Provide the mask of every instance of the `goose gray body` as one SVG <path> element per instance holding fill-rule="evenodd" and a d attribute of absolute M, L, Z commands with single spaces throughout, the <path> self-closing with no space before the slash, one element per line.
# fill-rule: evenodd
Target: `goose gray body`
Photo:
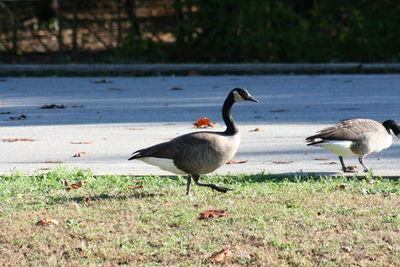
<path fill-rule="evenodd" d="M 231 189 L 212 184 L 204 184 L 199 181 L 200 175 L 212 172 L 228 162 L 234 155 L 239 147 L 240 139 L 239 131 L 231 115 L 231 107 L 235 102 L 244 101 L 250 101 L 259 102 L 249 94 L 247 90 L 240 88 L 234 88 L 228 95 L 224 103 L 222 111 L 223 119 L 228 128 L 223 132 L 215 132 L 209 131 L 195 132 L 179 136 L 169 141 L 136 151 L 132 155 L 128 160 L 137 159 L 143 161 L 149 164 L 157 166 L 165 170 L 178 174 L 188 174 L 186 195 L 189 195 L 192 178 L 197 185 L 209 187 L 220 192 L 227 192 Z"/>
<path fill-rule="evenodd" d="M 351 119 L 347 120 L 344 120 L 336 125 L 322 129 L 315 135 L 306 138 L 306 141 L 312 146 L 320 146 L 339 156 L 343 171 L 347 172 L 352 171 L 347 167 L 344 166 L 343 157 L 358 157 L 360 164 L 364 167 L 364 171 L 368 172 L 368 168 L 364 165 L 363 160 L 365 156 L 379 152 L 390 147 L 392 143 L 392 136 L 389 130 L 392 130 L 395 135 L 400 136 L 400 130 L 398 125 L 394 121 L 390 120 L 385 121 L 383 124 L 373 120 L 367 119 Z"/>

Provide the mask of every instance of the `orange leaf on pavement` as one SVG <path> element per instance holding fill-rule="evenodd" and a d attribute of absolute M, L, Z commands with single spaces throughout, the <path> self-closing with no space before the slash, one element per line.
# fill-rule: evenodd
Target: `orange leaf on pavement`
<path fill-rule="evenodd" d="M 229 160 L 226 164 L 242 164 L 247 162 L 249 160 L 238 160 L 233 159 Z"/>
<path fill-rule="evenodd" d="M 209 127 L 211 125 L 211 121 L 207 118 L 203 117 L 205 118 L 199 118 L 194 124 L 196 127 L 201 128 Z"/>

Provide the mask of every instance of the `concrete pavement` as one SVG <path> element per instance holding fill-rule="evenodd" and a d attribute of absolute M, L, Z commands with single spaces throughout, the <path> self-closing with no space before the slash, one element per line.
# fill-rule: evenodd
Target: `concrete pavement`
<path fill-rule="evenodd" d="M 18 170 L 30 173 L 52 170 L 59 164 L 71 168 L 91 169 L 95 174 L 171 174 L 138 161 L 126 161 L 132 151 L 193 131 L 199 131 L 191 125 L 200 117 L 207 117 L 223 126 L 214 128 L 218 132 L 224 129 L 220 112 L 222 104 L 228 92 L 235 87 L 246 87 L 261 103 L 237 103 L 233 109 L 233 115 L 241 130 L 242 142 L 235 159 L 248 160 L 245 164 L 226 165 L 217 170 L 217 174 L 254 173 L 261 172 L 279 174 L 303 172 L 315 172 L 330 175 L 337 174 L 340 167 L 337 157 L 322 149 L 307 147 L 303 139 L 318 130 L 346 118 L 362 117 L 383 121 L 390 118 L 400 122 L 400 75 L 306 75 L 300 76 L 279 75 L 275 76 L 219 76 L 157 77 L 35 78 L 0 78 L 0 138 L 4 140 L 19 138 L 33 139 L 34 141 L 1 142 L 0 173 L 11 173 Z M 367 157 L 364 162 L 378 174 L 400 176 L 400 140 L 395 139 L 392 147 L 376 155 Z M 39 107 L 52 104 L 63 105 L 67 108 L 43 109 Z M 348 165 L 358 165 L 358 161 L 353 158 L 345 160 Z M 72 157 L 79 152 L 87 152 L 80 157 Z M 170 90 L 177 87 L 183 90 Z M 257 127 L 261 131 L 253 131 Z"/>

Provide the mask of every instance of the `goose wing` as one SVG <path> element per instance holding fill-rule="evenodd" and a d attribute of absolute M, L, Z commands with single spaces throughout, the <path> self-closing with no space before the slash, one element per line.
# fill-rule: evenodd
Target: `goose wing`
<path fill-rule="evenodd" d="M 343 140 L 354 141 L 362 138 L 369 133 L 384 130 L 384 127 L 380 123 L 373 120 L 367 119 L 347 119 L 342 121 L 336 125 L 329 127 L 323 129 L 317 132 L 317 134 L 306 138 L 306 141 L 311 143 L 309 145 L 317 144 L 324 141 L 315 141 L 315 139 L 330 140 Z"/>

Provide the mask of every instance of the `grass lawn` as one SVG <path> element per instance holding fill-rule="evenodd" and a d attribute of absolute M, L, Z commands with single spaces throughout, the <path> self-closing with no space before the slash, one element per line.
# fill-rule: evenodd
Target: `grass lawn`
<path fill-rule="evenodd" d="M 79 170 L 67 171 L 61 168 L 53 172 L 32 176 L 17 174 L 0 177 L 0 266 L 13 265 L 53 266 L 104 265 L 159 266 L 163 265 L 186 266 L 214 264 L 211 255 L 227 247 L 232 253 L 217 264 L 232 265 L 289 265 L 310 266 L 321 265 L 400 266 L 400 180 L 369 176 L 362 178 L 339 178 L 310 176 L 286 177 L 265 174 L 230 176 L 211 176 L 203 179 L 233 188 L 235 190 L 225 194 L 194 186 L 192 190 L 192 198 L 185 196 L 185 180 L 181 177 L 162 177 L 94 176 L 90 172 Z M 208 209 L 227 210 L 227 216 L 205 220 L 198 219 L 199 213 Z M 64 179 L 70 185 L 80 180 L 88 180 L 87 184 L 77 189 L 65 190 Z M 35 225 L 41 219 L 54 219 L 60 224 Z"/>

